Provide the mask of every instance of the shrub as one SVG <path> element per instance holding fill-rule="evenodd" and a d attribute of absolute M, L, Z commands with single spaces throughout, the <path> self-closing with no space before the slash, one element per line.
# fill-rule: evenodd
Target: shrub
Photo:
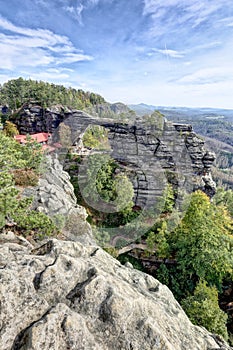
<path fill-rule="evenodd" d="M 227 332 L 226 324 L 227 320 L 227 315 L 219 308 L 218 301 L 218 292 L 216 287 L 208 287 L 205 281 L 200 281 L 195 288 L 194 295 L 190 296 L 183 300 L 181 304 L 192 322 L 197 325 L 200 325 L 206 327 L 208 331 L 218 334 L 222 336 L 227 340 L 228 337 Z"/>
<path fill-rule="evenodd" d="M 38 183 L 39 178 L 35 171 L 31 169 L 15 169 L 13 172 L 14 180 L 16 185 L 21 186 L 36 186 Z"/>
<path fill-rule="evenodd" d="M 34 238 L 37 239 L 42 239 L 51 235 L 54 234 L 58 233 L 58 230 L 53 222 L 46 214 L 32 210 L 28 210 L 26 214 L 23 209 L 19 210 L 13 215 L 12 216 L 14 220 L 17 224 L 17 228 L 25 235 L 29 234 L 33 234 Z"/>

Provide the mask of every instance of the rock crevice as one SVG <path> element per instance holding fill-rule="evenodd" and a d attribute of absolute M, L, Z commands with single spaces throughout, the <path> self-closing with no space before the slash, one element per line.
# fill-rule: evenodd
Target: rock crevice
<path fill-rule="evenodd" d="M 134 269 L 123 266 L 100 248 L 93 246 L 83 246 L 82 243 L 52 239 L 49 245 L 53 248 L 44 255 L 36 255 L 28 248 L 17 245 L 17 255 L 12 253 L 16 247 L 6 241 L 0 247 L 0 251 L 4 256 L 8 263 L 1 271 L 1 350 L 24 350 L 28 349 L 41 350 L 75 350 L 80 349 L 89 350 L 142 350 L 188 350 L 221 349 L 230 350 L 229 346 L 221 340 L 217 340 L 203 328 L 193 326 L 167 287 L 160 283 L 152 277 Z M 40 288 L 35 289 L 32 282 L 35 275 L 41 270 L 42 265 L 49 267 L 43 271 L 43 277 L 40 282 Z"/>

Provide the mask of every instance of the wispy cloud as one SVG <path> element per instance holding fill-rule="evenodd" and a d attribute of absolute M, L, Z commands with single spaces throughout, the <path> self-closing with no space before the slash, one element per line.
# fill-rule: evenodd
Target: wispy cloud
<path fill-rule="evenodd" d="M 73 63 L 81 61 L 89 61 L 93 59 L 92 56 L 84 54 L 82 50 L 78 50 L 66 36 L 58 35 L 49 30 L 39 29 L 34 29 L 16 26 L 4 18 L 0 17 L 0 27 L 5 33 L 0 34 L 0 64 L 2 69 L 6 69 L 13 70 L 18 67 L 30 66 L 34 67 L 54 65 L 60 65 Z"/>
<path fill-rule="evenodd" d="M 61 69 L 49 69 L 42 72 L 36 73 L 37 72 L 24 71 L 22 72 L 25 77 L 30 77 L 31 79 L 49 81 L 53 82 L 58 81 L 56 82 L 64 81 L 68 80 L 70 76 L 69 76 L 68 72 L 66 72 Z"/>
<path fill-rule="evenodd" d="M 168 57 L 175 58 L 183 58 L 185 56 L 184 52 L 183 52 L 165 48 L 166 49 L 151 49 L 155 52 L 157 52 Z"/>
<path fill-rule="evenodd" d="M 83 25 L 82 16 L 83 12 L 100 4 L 110 3 L 114 1 L 115 0 L 75 0 L 77 1 L 69 0 L 65 1 L 61 0 L 63 3 L 64 4 L 63 9 L 79 22 L 79 24 Z"/>
<path fill-rule="evenodd" d="M 226 10 L 221 12 L 223 17 L 225 12 L 232 7 L 232 0 L 208 0 L 204 1 L 194 0 L 188 0 L 184 1 L 176 0 L 144 0 L 143 16 L 150 16 L 154 22 L 150 32 L 151 35 L 158 36 L 163 34 L 171 30 L 172 28 L 176 31 L 180 29 L 180 26 L 184 26 L 185 22 L 189 28 L 195 28 L 206 22 L 211 21 L 213 26 L 215 20 L 214 16 L 216 15 L 217 18 L 221 17 L 221 13 L 220 10 L 224 9 Z"/>
<path fill-rule="evenodd" d="M 80 24 L 82 24 L 82 12 L 84 9 L 84 7 L 82 3 L 79 3 L 75 6 L 66 6 L 65 5 L 64 10 L 70 14 L 76 19 L 77 19 Z"/>
<path fill-rule="evenodd" d="M 233 40 L 233 13 L 232 0 L 89 0 L 23 0 L 18 7 L 17 0 L 1 1 L 1 12 L 6 17 L 0 17 L 0 81 L 10 79 L 19 76 L 45 80 L 69 86 L 79 87 L 100 93 L 108 100 L 120 100 L 124 102 L 141 101 L 152 104 L 179 105 L 200 105 L 211 104 L 211 98 L 215 105 L 232 105 L 231 93 L 233 86 L 232 52 Z"/>
<path fill-rule="evenodd" d="M 196 71 L 191 74 L 186 75 L 179 79 L 177 82 L 183 84 L 193 84 L 197 85 L 210 84 L 232 80 L 230 77 L 233 73 L 233 68 L 229 67 L 214 67 L 212 68 L 208 68 L 200 69 Z"/>
<path fill-rule="evenodd" d="M 189 56 L 190 60 L 191 59 L 195 58 L 192 56 L 194 55 L 201 52 L 205 53 L 213 49 L 220 48 L 223 42 L 219 41 L 215 41 L 211 42 L 208 42 L 200 45 L 196 45 L 190 48 L 184 47 L 183 50 L 176 50 L 168 48 L 167 47 L 166 42 L 163 49 L 159 48 L 152 48 L 148 50 L 146 47 L 141 47 L 136 51 L 140 54 L 145 54 L 145 52 L 148 57 L 153 57 L 155 53 L 157 53 L 168 58 L 182 59 L 186 57 L 184 56 Z M 184 64 L 186 63 L 183 60 Z"/>
<path fill-rule="evenodd" d="M 143 15 L 151 15 L 155 18 L 157 17 L 161 17 L 161 15 L 165 15 L 169 12 L 171 8 L 176 8 L 179 12 L 179 18 L 177 18 L 177 21 L 182 22 L 192 19 L 195 24 L 200 23 L 209 17 L 209 15 L 217 11 L 224 5 L 229 5 L 233 3 L 229 0 L 208 0 L 204 2 L 200 2 L 199 0 L 186 0 L 185 2 L 178 0 L 167 0 L 166 2 L 162 0 L 144 0 L 144 6 Z"/>
<path fill-rule="evenodd" d="M 24 35 L 27 37 L 31 37 L 43 39 L 44 41 L 47 40 L 47 45 L 51 45 L 53 46 L 59 44 L 63 44 L 72 45 L 70 41 L 67 37 L 61 35 L 57 35 L 54 33 L 48 30 L 40 29 L 35 29 L 27 28 L 16 26 L 14 24 L 7 20 L 2 17 L 0 17 L 0 27 L 4 30 L 5 30 L 19 34 Z"/>

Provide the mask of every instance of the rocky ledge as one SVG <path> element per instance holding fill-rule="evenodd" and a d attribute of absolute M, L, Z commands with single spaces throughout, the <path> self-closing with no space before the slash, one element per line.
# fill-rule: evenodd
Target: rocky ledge
<path fill-rule="evenodd" d="M 0 349 L 5 350 L 83 350 L 204 350 L 231 349 L 219 337 L 212 335 L 202 328 L 192 325 L 188 318 L 167 287 L 160 283 L 152 277 L 134 269 L 130 266 L 123 266 L 116 260 L 100 248 L 96 246 L 85 246 L 78 242 L 50 240 L 34 249 L 26 240 L 19 241 L 10 233 L 0 236 L 0 267 L 1 289 L 0 293 L 1 309 L 0 332 L 1 336 Z"/>

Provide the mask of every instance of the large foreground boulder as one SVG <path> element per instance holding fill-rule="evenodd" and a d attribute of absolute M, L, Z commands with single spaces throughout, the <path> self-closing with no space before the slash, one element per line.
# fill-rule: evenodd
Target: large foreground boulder
<path fill-rule="evenodd" d="M 167 287 L 163 285 L 152 277 L 130 267 L 123 266 L 99 247 L 95 246 L 85 246 L 78 242 L 64 241 L 53 239 L 46 242 L 38 248 L 34 248 L 24 240 L 19 240 L 11 234 L 8 239 L 7 234 L 1 239 L 0 252 L 0 272 L 1 286 L 0 291 L 1 309 L 0 332 L 0 350 L 7 350 L 142 350 L 206 350 L 231 349 L 220 338 L 212 335 L 202 328 L 192 325 L 188 318 Z"/>

